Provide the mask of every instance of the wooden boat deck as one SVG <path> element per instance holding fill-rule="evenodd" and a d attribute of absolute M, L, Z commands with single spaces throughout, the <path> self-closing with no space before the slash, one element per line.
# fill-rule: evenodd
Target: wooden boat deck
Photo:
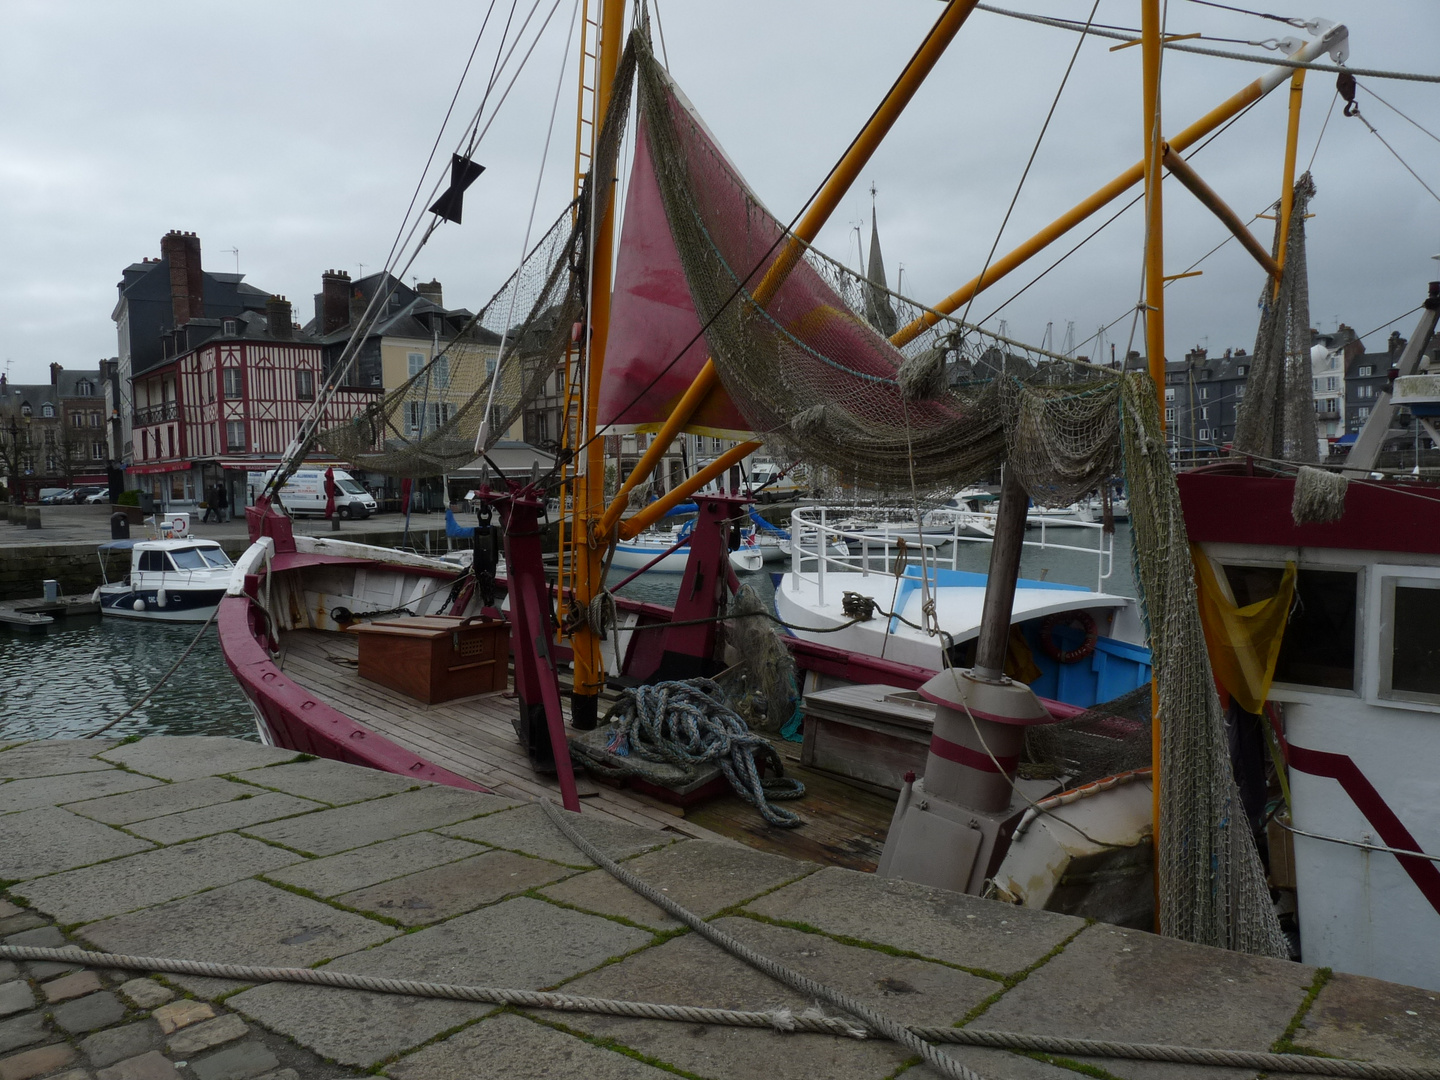
<path fill-rule="evenodd" d="M 351 634 L 309 630 L 284 632 L 279 666 L 320 699 L 405 748 L 501 794 L 524 800 L 544 796 L 559 802 L 558 781 L 532 771 L 510 721 L 516 709 L 513 693 L 497 692 L 428 705 L 358 676 L 358 638 Z M 806 825 L 791 830 L 769 826 L 754 809 L 731 793 L 684 810 L 639 793 L 591 781 L 582 773 L 577 777 L 583 812 L 657 829 L 665 829 L 696 838 L 728 839 L 788 857 L 870 871 L 875 869 L 893 809 L 893 800 L 862 791 L 828 775 L 803 768 L 799 762 L 800 745 L 776 740 L 788 772 L 799 777 L 808 789 L 804 799 L 784 804 L 806 818 Z M 563 696 L 568 722 L 568 697 Z"/>

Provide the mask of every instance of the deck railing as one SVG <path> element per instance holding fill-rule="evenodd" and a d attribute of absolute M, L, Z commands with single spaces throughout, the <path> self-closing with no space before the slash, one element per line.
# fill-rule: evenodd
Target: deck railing
<path fill-rule="evenodd" d="M 796 508 L 791 517 L 791 591 L 799 592 L 801 580 L 817 584 L 819 604 L 824 604 L 827 572 L 894 575 L 894 562 L 903 552 L 908 561 L 920 564 L 929 587 L 937 587 L 940 569 L 961 570 L 961 544 L 987 544 L 993 542 L 995 515 L 965 510 L 944 510 L 922 515 L 921 524 L 871 507 L 808 506 Z M 1104 591 L 1104 582 L 1113 575 L 1114 535 L 1098 522 L 1067 519 L 1062 523 L 1052 515 L 1028 519 L 1027 528 L 1039 531 L 1039 540 L 1023 540 L 1024 547 L 1078 552 L 1096 558 L 1096 592 Z M 1062 529 L 1067 533 L 1076 528 L 1097 538 L 1097 545 L 1065 543 L 1051 538 Z"/>

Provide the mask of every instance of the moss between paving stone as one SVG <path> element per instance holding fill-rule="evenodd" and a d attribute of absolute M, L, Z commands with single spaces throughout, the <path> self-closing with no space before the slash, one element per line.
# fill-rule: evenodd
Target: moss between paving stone
<path fill-rule="evenodd" d="M 1028 967 L 1008 976 L 1001 976 L 993 973 L 987 977 L 997 978 L 1002 983 L 1002 987 L 973 1008 L 954 1026 L 958 1028 L 967 1026 L 982 1015 L 1015 986 L 1024 981 L 1033 973 L 1064 952 L 1067 946 L 1096 921 L 1091 918 L 1080 928 L 1059 943 Z"/>
<path fill-rule="evenodd" d="M 1319 1057 L 1332 1057 L 1323 1051 L 1294 1043 L 1293 1036 L 1298 1031 L 1322 990 L 1332 980 L 1333 972 L 1331 968 L 1320 968 L 1307 992 L 1285 1030 L 1271 1046 L 1271 1053 L 1288 1053 Z"/>
<path fill-rule="evenodd" d="M 521 1010 L 506 1010 L 513 1011 L 527 1019 L 570 1035 L 599 1048 L 615 1052 L 652 1067 L 692 1080 L 708 1080 L 708 1078 L 688 1071 L 660 1059 L 647 1055 L 612 1038 L 591 1035 L 571 1028 L 557 1021 L 534 1016 Z"/>

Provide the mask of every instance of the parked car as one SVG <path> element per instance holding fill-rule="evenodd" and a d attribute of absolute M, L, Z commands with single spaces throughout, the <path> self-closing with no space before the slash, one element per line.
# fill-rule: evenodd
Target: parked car
<path fill-rule="evenodd" d="M 71 498 L 69 501 L 75 504 L 82 504 L 87 502 L 92 495 L 106 490 L 104 487 L 92 485 L 85 485 L 73 489 Z"/>
<path fill-rule="evenodd" d="M 95 493 L 88 496 L 83 501 L 88 504 L 101 504 L 109 502 L 109 492 L 108 488 L 104 488 Z"/>
<path fill-rule="evenodd" d="M 48 495 L 42 494 L 39 500 L 40 503 L 45 505 L 66 504 L 74 502 L 75 489 L 61 489 L 59 490 L 54 490 Z"/>

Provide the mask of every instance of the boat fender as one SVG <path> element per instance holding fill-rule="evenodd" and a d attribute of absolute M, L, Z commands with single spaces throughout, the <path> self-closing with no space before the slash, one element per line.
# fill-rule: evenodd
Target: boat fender
<path fill-rule="evenodd" d="M 1076 663 L 1092 655 L 1095 651 L 1098 640 L 1098 629 L 1094 619 L 1088 612 L 1080 610 L 1050 614 L 1043 619 L 1039 628 L 1038 638 L 1042 649 L 1050 658 L 1062 664 Z M 1081 645 L 1067 650 L 1061 649 L 1054 633 L 1055 629 L 1062 625 L 1074 626 L 1084 631 L 1085 637 Z"/>
<path fill-rule="evenodd" d="M 167 606 L 168 598 L 165 590 L 162 588 L 157 590 L 156 599 L 157 607 L 164 609 Z"/>
<path fill-rule="evenodd" d="M 146 601 L 142 598 L 136 598 L 132 604 L 132 609 L 137 612 L 143 612 L 146 607 Z"/>

